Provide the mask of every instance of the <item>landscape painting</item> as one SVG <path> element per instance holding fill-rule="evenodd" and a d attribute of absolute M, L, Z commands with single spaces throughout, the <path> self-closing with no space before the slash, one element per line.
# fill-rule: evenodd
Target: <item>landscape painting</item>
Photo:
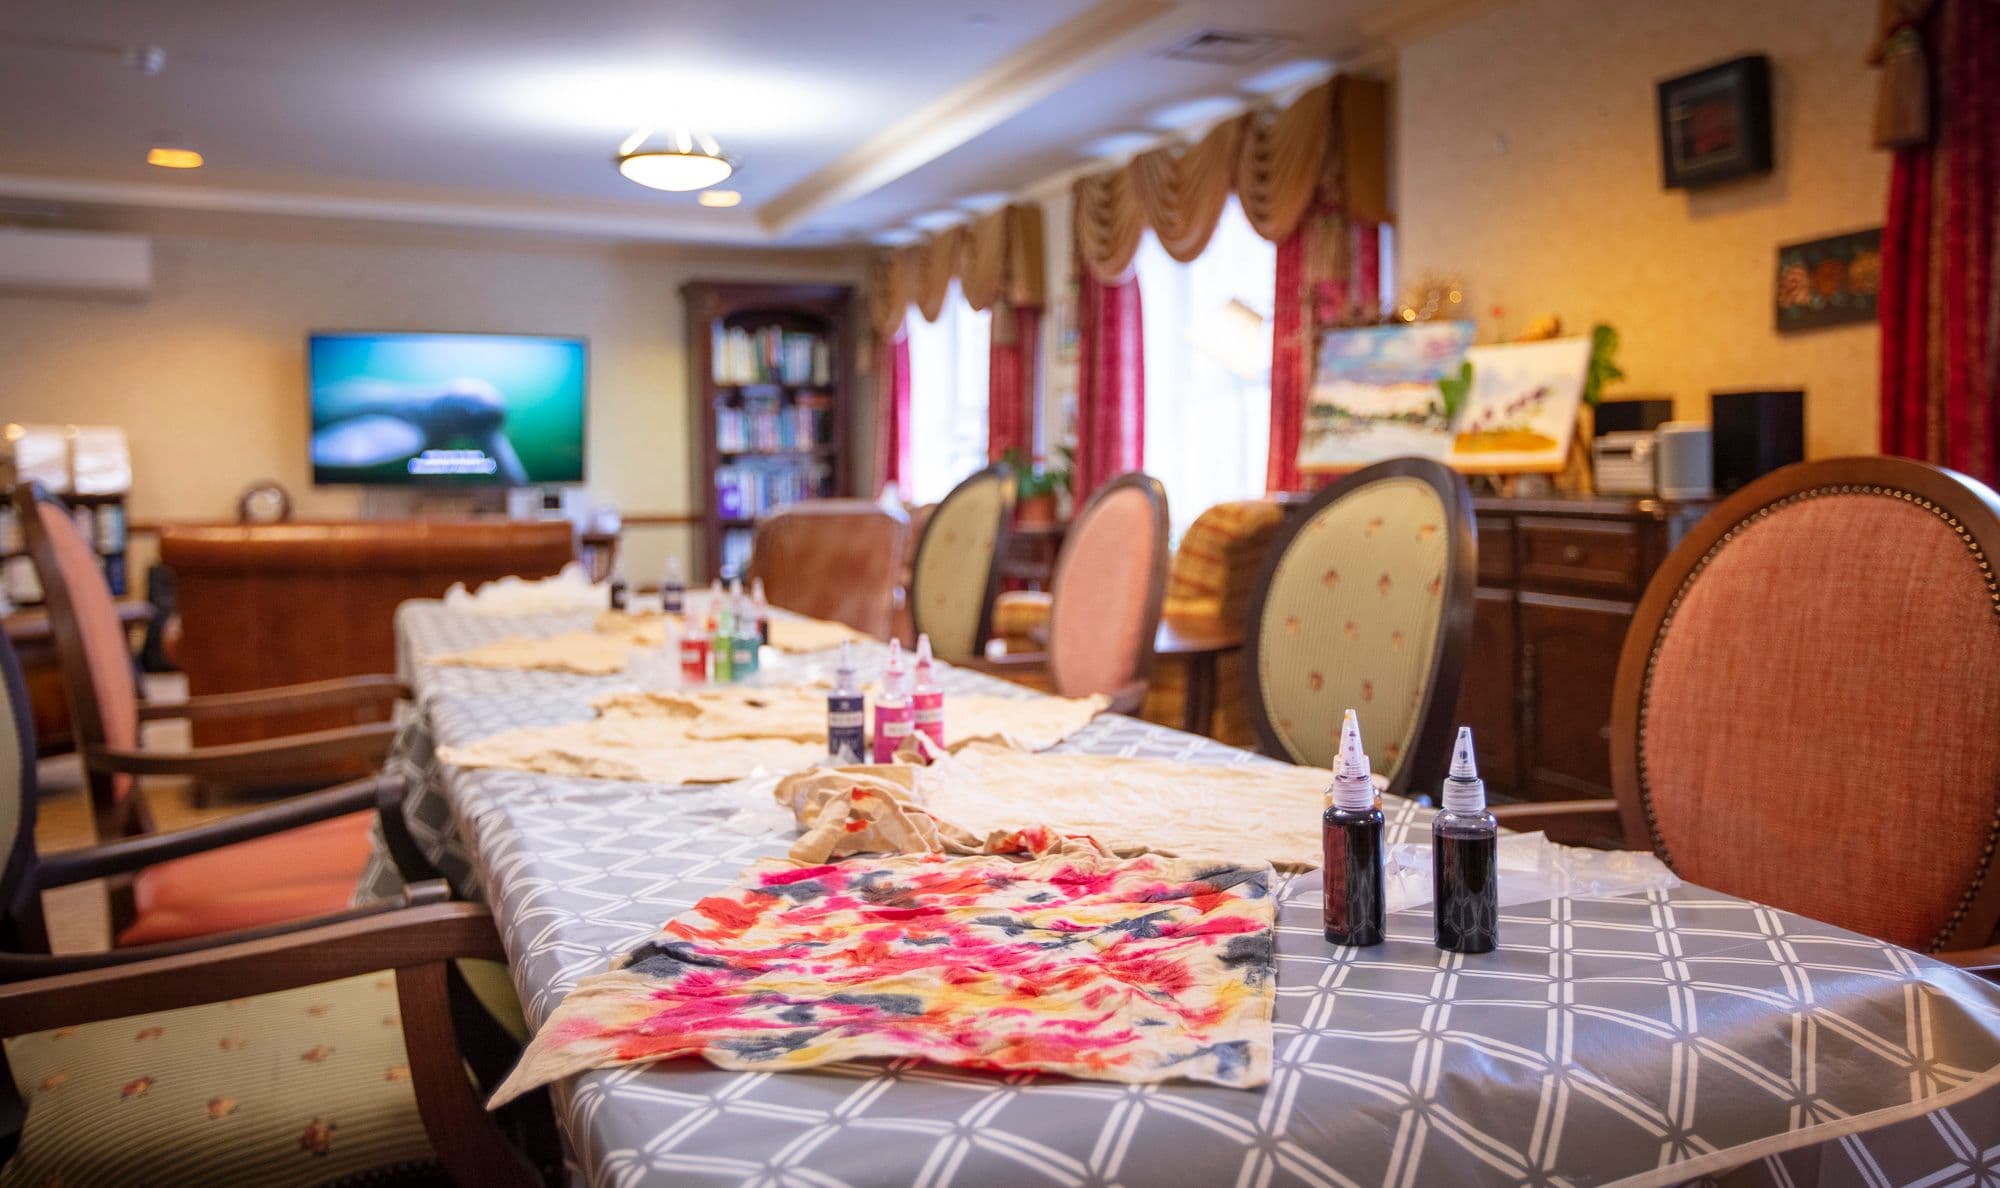
<path fill-rule="evenodd" d="M 1299 465 L 1303 472 L 1349 471 L 1394 456 L 1434 457 L 1464 471 L 1488 474 L 1561 470 L 1574 434 L 1591 352 L 1587 337 L 1472 347 L 1470 323 L 1442 322 L 1330 332 L 1323 342 L 1301 437 Z"/>
<path fill-rule="evenodd" d="M 1452 446 L 1452 420 L 1437 381 L 1453 374 L 1464 361 L 1475 330 L 1468 322 L 1434 322 L 1334 331 L 1324 335 L 1301 437 L 1299 463 L 1302 470 L 1348 470 L 1396 455 L 1446 458 Z"/>

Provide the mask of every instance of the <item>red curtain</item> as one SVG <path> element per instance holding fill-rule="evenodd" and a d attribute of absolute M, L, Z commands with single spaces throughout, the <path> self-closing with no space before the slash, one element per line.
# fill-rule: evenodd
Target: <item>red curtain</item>
<path fill-rule="evenodd" d="M 1041 309 L 1030 306 L 1011 306 L 1002 301 L 993 308 L 989 353 L 989 459 L 998 461 L 1010 447 L 1032 455 L 1034 427 L 1033 407 Z"/>
<path fill-rule="evenodd" d="M 910 423 L 910 355 L 907 335 L 899 329 L 893 338 L 879 343 L 877 372 L 879 387 L 876 462 L 879 478 L 877 489 L 890 483 L 901 484 L 909 472 L 911 442 Z"/>
<path fill-rule="evenodd" d="M 2000 222 L 2000 6 L 1989 0 L 1942 0 L 1931 5 L 1915 27 L 1932 70 L 1933 123 L 1929 140 L 1896 149 L 1884 232 L 1879 313 L 1881 329 L 1881 444 L 1884 452 L 1924 459 L 1993 482 L 2000 481 L 2000 381 L 2000 296 L 1996 296 L 1996 222 Z"/>
<path fill-rule="evenodd" d="M 1144 416 L 1143 338 L 1140 290 L 1135 276 L 1116 284 L 1103 284 L 1079 261 L 1080 365 L 1077 417 L 1077 444 L 1073 492 L 1079 508 L 1108 479 L 1143 466 Z"/>
<path fill-rule="evenodd" d="M 1273 493 L 1298 490 L 1307 485 L 1297 466 L 1318 328 L 1374 319 L 1380 282 L 1380 226 L 1371 222 L 1350 222 L 1331 209 L 1323 209 L 1304 220 L 1277 248 L 1274 304 L 1269 451 L 1267 458 L 1267 489 Z"/>

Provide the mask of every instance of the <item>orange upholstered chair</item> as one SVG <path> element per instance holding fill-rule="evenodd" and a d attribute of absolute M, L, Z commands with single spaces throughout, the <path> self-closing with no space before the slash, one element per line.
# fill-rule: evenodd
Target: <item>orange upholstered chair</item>
<path fill-rule="evenodd" d="M 1725 501 L 1701 521 L 1659 568 L 1636 613 L 1621 658 L 1611 720 L 1615 801 L 1502 808 L 1512 827 L 1549 827 L 1615 813 L 1632 848 L 1650 848 L 1686 879 L 1970 965 L 1991 964 L 2000 904 L 1993 862 L 2000 836 L 2000 498 L 1972 479 L 1914 461 L 1873 456 L 1803 463 L 1769 474 Z"/>
<path fill-rule="evenodd" d="M 1168 552 L 1167 495 L 1158 480 L 1140 473 L 1127 473 L 1103 486 L 1072 522 L 1052 575 L 1047 653 L 1020 653 L 976 662 L 981 669 L 1045 688 L 1065 697 L 1107 694 L 1118 712 L 1135 712 L 1143 702 L 1153 659 L 1153 646 L 1165 593 Z"/>
<path fill-rule="evenodd" d="M 755 530 L 747 577 L 762 580 L 772 605 L 821 619 L 841 622 L 875 637 L 886 639 L 894 628 L 895 596 L 901 580 L 908 526 L 903 518 L 868 500 L 825 499 L 789 504 L 759 519 Z"/>
<path fill-rule="evenodd" d="M 197 697 L 176 705 L 140 705 L 130 654 L 103 574 L 65 505 L 33 483 L 16 487 L 14 500 L 45 594 L 100 842 L 151 834 L 155 825 L 137 777 L 170 775 L 237 785 L 299 786 L 334 771 L 349 772 L 359 763 L 379 767 L 396 730 L 392 723 L 376 722 L 263 741 L 155 753 L 140 745 L 141 720 L 174 717 L 196 720 L 265 712 L 340 707 L 377 707 L 403 693 L 393 678 L 356 677 L 265 691 Z M 345 909 L 369 854 L 369 823 L 381 819 L 401 859 L 417 854 L 403 834 L 399 802 L 376 781 L 364 780 L 283 801 L 205 828 L 234 844 L 187 848 L 112 884 L 113 926 L 120 944 L 139 944 L 244 928 Z"/>

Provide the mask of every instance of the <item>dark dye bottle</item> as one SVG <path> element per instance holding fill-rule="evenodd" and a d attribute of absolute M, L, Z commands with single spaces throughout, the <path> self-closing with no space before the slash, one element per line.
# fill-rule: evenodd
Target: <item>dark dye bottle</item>
<path fill-rule="evenodd" d="M 1497 872 L 1497 820 L 1487 809 L 1484 782 L 1478 778 L 1470 728 L 1460 727 L 1455 743 L 1450 773 L 1442 788 L 1441 808 L 1433 822 L 1433 859 L 1435 938 L 1438 947 L 1448 951 L 1477 954 L 1495 950 L 1498 938 Z"/>
<path fill-rule="evenodd" d="M 1357 946 L 1376 946 L 1384 940 L 1383 813 L 1377 805 L 1368 758 L 1362 748 L 1355 712 L 1349 708 L 1343 720 L 1339 759 L 1332 787 L 1332 803 L 1323 816 L 1324 933 L 1330 943 Z"/>
<path fill-rule="evenodd" d="M 627 609 L 628 599 L 628 585 L 624 575 L 622 560 L 614 561 L 613 569 L 609 579 L 609 608 L 614 611 L 622 612 Z"/>
<path fill-rule="evenodd" d="M 856 764 L 866 762 L 868 752 L 865 735 L 865 697 L 857 683 L 849 643 L 843 640 L 835 684 L 828 697 L 828 722 L 827 726 L 829 759 L 835 766 Z"/>

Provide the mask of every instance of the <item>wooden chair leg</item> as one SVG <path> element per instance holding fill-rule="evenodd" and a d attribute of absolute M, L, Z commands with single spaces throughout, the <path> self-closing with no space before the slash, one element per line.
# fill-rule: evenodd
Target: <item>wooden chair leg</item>
<path fill-rule="evenodd" d="M 406 1047 L 419 1110 L 434 1151 L 455 1183 L 490 1188 L 527 1188 L 539 1182 L 525 1157 L 505 1140 L 495 1119 L 486 1111 L 466 1070 L 453 1026 L 447 965 L 440 962 L 398 969 L 396 979 Z"/>

